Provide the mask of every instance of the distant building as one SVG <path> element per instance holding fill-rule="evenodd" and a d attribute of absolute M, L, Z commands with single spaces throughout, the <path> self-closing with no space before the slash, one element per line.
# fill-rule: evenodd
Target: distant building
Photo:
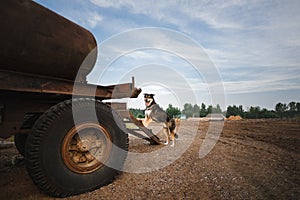
<path fill-rule="evenodd" d="M 182 114 L 180 115 L 180 119 L 186 119 L 186 115 Z"/>
<path fill-rule="evenodd" d="M 212 113 L 210 114 L 209 114 L 205 117 L 200 120 L 207 121 L 224 121 L 225 117 L 222 113 Z"/>

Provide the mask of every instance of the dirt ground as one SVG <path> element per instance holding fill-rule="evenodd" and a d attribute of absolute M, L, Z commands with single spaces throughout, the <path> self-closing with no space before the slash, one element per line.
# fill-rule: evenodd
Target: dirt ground
<path fill-rule="evenodd" d="M 240 121 L 226 121 L 222 133 L 215 146 L 209 154 L 203 158 L 199 158 L 199 149 L 202 144 L 209 126 L 209 122 L 202 122 L 198 123 L 186 121 L 184 125 L 191 128 L 198 125 L 198 130 L 190 146 L 176 161 L 165 167 L 152 172 L 140 173 L 131 173 L 125 172 L 112 183 L 92 192 L 66 198 L 70 200 L 116 199 L 300 199 L 300 121 L 293 120 L 289 121 L 283 120 L 242 120 Z M 0 199 L 52 199 L 37 189 L 27 174 L 24 163 L 14 147 L 0 149 Z M 130 152 L 151 152 L 163 147 L 160 146 L 150 146 L 144 141 L 137 139 L 130 139 Z M 188 130 L 184 129 L 179 134 L 178 144 L 183 143 L 182 135 Z M 146 156 L 145 159 L 151 160 L 156 158 Z M 172 152 L 172 148 L 168 146 L 168 150 Z"/>

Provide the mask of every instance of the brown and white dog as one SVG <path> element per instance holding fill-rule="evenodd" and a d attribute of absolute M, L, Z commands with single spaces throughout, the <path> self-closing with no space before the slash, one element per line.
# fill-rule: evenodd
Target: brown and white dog
<path fill-rule="evenodd" d="M 159 107 L 159 105 L 155 102 L 154 98 L 154 94 L 150 94 L 144 93 L 144 99 L 146 107 L 145 114 L 145 119 L 143 123 L 146 128 L 153 120 L 155 122 L 164 123 L 164 132 L 166 136 L 166 140 L 165 145 L 169 144 L 171 139 L 172 143 L 171 146 L 175 146 L 175 135 L 176 135 L 175 131 L 176 123 L 175 125 L 175 120 L 170 117 L 163 109 Z"/>

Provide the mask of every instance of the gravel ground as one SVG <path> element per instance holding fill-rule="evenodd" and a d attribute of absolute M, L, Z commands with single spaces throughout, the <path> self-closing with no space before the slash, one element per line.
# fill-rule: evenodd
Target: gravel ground
<path fill-rule="evenodd" d="M 151 146 L 145 141 L 130 137 L 130 152 L 145 153 L 140 161 L 134 162 L 133 158 L 129 158 L 124 166 L 127 171 L 150 171 L 142 173 L 125 172 L 112 183 L 95 191 L 71 197 L 65 198 L 69 200 L 118 199 L 300 199 L 300 121 L 260 120 L 243 120 L 241 121 L 226 121 L 221 135 L 217 143 L 211 152 L 203 158 L 199 158 L 199 149 L 203 144 L 210 122 L 200 122 L 199 127 L 197 122 L 189 121 L 182 122 L 178 140 L 174 147 Z M 1 160 L 0 165 L 0 199 L 55 199 L 46 195 L 37 189 L 27 174 L 24 163 L 15 148 L 0 149 Z M 169 162 L 171 164 L 153 171 L 149 170 L 144 164 L 152 167 Z M 182 155 L 178 153 L 178 149 L 187 144 L 187 140 L 192 142 Z M 193 130 L 197 130 L 193 136 Z"/>

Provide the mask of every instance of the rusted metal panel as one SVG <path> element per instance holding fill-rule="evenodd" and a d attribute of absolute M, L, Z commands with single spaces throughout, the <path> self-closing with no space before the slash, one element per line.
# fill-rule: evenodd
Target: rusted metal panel
<path fill-rule="evenodd" d="M 75 80 L 79 67 L 81 70 L 80 80 L 85 80 L 86 75 L 91 71 L 95 63 L 97 55 L 96 50 L 90 58 L 89 62 L 85 62 L 86 65 L 81 68 L 80 67 L 87 55 L 97 46 L 96 41 L 92 34 L 87 30 L 55 13 L 30 0 L 2 0 L 0 3 L 0 25 L 1 29 L 0 34 L 1 47 L 0 50 L 0 69 L 12 71 L 52 77 L 71 80 Z"/>
<path fill-rule="evenodd" d="M 2 89 L 7 91 L 26 92 L 43 93 L 56 94 L 71 95 L 80 96 L 93 97 L 101 99 L 114 99 L 130 97 L 134 98 L 138 96 L 141 91 L 142 90 L 134 88 L 132 83 L 127 83 L 118 85 L 102 86 L 95 85 L 82 83 L 75 83 L 71 81 L 63 79 L 58 79 L 47 77 L 6 71 L 0 71 L 0 93 Z"/>
<path fill-rule="evenodd" d="M 87 84 L 85 80 L 87 75 L 92 69 L 95 63 L 97 55 L 96 41 L 92 34 L 83 28 L 30 0 L 4 0 L 0 2 L 0 39 L 1 43 L 0 54 L 0 137 L 7 137 L 12 134 L 20 132 L 24 116 L 29 112 L 44 112 L 52 106 L 64 100 L 72 98 L 72 95 L 102 99 L 123 98 L 128 97 L 135 98 L 140 94 L 141 90 L 134 87 L 134 79 L 129 83 L 106 86 Z M 86 56 L 89 56 L 89 61 L 85 60 Z"/>
<path fill-rule="evenodd" d="M 4 110 L 4 105 L 2 104 L 0 104 L 0 126 L 3 122 Z"/>
<path fill-rule="evenodd" d="M 21 129 L 23 122 L 24 117 L 26 113 L 31 112 L 38 112 L 42 113 L 49 109 L 52 106 L 58 103 L 71 98 L 72 90 L 70 90 L 68 94 L 59 94 L 56 90 L 56 92 L 50 90 L 44 91 L 40 88 L 35 88 L 35 90 L 40 92 L 34 92 L 33 89 L 29 92 L 25 92 L 23 88 L 18 88 L 16 86 L 16 91 L 12 90 L 4 90 L 0 89 L 0 138 L 6 138 L 14 134 L 22 131 Z M 101 86 L 97 86 L 96 92 L 96 96 L 101 96 L 102 99 L 110 99 L 113 89 L 112 85 L 107 88 Z M 89 96 L 85 94 L 95 92 L 94 88 L 88 88 L 91 90 L 87 90 L 87 85 L 83 83 L 81 89 L 82 93 L 78 96 Z M 128 97 L 132 91 L 131 89 L 131 84 L 128 84 L 128 88 L 118 95 L 120 98 L 124 97 Z M 135 88 L 134 91 L 139 90 Z M 0 80 L 0 85 L 2 84 Z M 72 85 L 69 86 L 72 88 Z M 65 85 L 65 83 L 62 84 Z"/>
<path fill-rule="evenodd" d="M 52 106 L 56 104 L 61 101 L 65 100 L 66 98 L 65 96 L 49 95 L 35 93 L 3 91 L 1 91 L 0 99 L 1 109 L 1 116 L 2 120 L 0 124 L 0 138 L 7 138 L 13 134 L 21 132 L 21 129 L 23 122 L 24 117 L 26 113 L 31 112 L 38 112 L 42 113 L 49 109 Z"/>

